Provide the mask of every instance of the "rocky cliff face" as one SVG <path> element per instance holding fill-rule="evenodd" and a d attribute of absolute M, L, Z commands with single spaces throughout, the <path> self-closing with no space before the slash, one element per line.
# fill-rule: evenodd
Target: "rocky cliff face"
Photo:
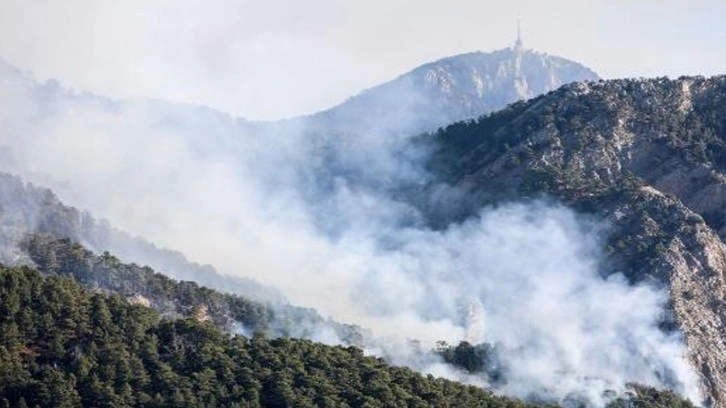
<path fill-rule="evenodd" d="M 609 272 L 621 271 L 632 281 L 648 281 L 669 288 L 672 309 L 663 319 L 664 328 L 679 328 L 684 335 L 694 367 L 700 372 L 705 396 L 716 407 L 726 407 L 726 301 L 726 247 L 723 242 L 725 229 L 726 118 L 718 112 L 726 111 L 726 76 L 708 79 L 696 78 L 615 81 L 573 84 L 525 103 L 520 103 L 474 123 L 453 125 L 435 135 L 434 154 L 428 167 L 454 194 L 440 194 L 441 184 L 431 188 L 424 194 L 427 210 L 435 224 L 443 224 L 470 214 L 485 203 L 545 194 L 610 221 L 612 229 L 608 239 Z"/>

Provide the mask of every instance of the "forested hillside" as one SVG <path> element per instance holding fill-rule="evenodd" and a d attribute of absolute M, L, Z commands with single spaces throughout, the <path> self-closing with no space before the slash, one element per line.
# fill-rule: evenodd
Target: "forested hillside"
<path fill-rule="evenodd" d="M 335 338 L 337 343 L 362 344 L 362 332 L 360 328 L 341 324 L 322 318 L 313 310 L 290 306 L 279 306 L 251 301 L 243 297 L 217 291 L 190 281 L 176 281 L 156 272 L 152 269 L 134 264 L 126 264 L 107 252 L 99 256 L 66 238 L 56 239 L 49 235 L 30 235 L 22 242 L 22 247 L 44 275 L 68 277 L 73 279 L 86 287 L 120 295 L 151 307 L 168 317 L 186 317 L 202 314 L 220 328 L 231 332 L 262 333 L 272 336 L 284 336 L 315 339 L 325 336 Z"/>
<path fill-rule="evenodd" d="M 151 266 L 172 278 L 183 280 L 191 280 L 208 287 L 242 295 L 255 300 L 285 303 L 284 297 L 274 289 L 262 285 L 251 279 L 238 276 L 234 277 L 220 274 L 210 265 L 201 265 L 191 262 L 180 252 L 158 247 L 144 239 L 115 228 L 106 221 L 96 219 L 89 213 L 67 205 L 60 201 L 53 191 L 29 183 L 15 175 L 0 172 L 0 220 L 2 224 L 0 231 L 0 255 L 6 263 L 16 261 L 24 255 L 18 252 L 17 243 L 25 234 L 44 233 L 60 238 L 69 238 L 84 245 L 97 252 L 110 251 L 126 261 Z"/>
<path fill-rule="evenodd" d="M 412 407 L 517 407 L 534 406 L 518 401 L 494 396 L 485 390 L 419 374 L 409 369 L 388 366 L 383 360 L 364 356 L 361 350 L 351 347 L 333 347 L 290 338 L 267 339 L 259 334 L 250 338 L 226 334 L 202 319 L 165 320 L 148 307 L 130 303 L 122 297 L 89 291 L 70 279 L 58 277 L 43 279 L 39 273 L 27 268 L 10 269 L 2 267 L 0 274 L 0 406 L 62 408 L 83 406 L 92 407 L 343 407 L 407 406 Z"/>
<path fill-rule="evenodd" d="M 190 263 L 179 253 L 161 250 L 142 240 L 137 240 L 71 207 L 63 205 L 50 190 L 34 187 L 11 175 L 0 173 L 0 252 L 5 263 L 35 264 L 43 274 L 72 277 L 88 287 L 132 297 L 147 303 L 167 316 L 188 316 L 193 308 L 204 308 L 218 326 L 227 330 L 252 332 L 261 331 L 271 335 L 319 339 L 325 337 L 332 341 L 360 344 L 360 329 L 323 319 L 315 310 L 293 306 L 272 295 L 268 289 L 252 281 L 219 275 L 210 267 L 205 268 Z M 108 240 L 114 240 L 129 251 L 145 251 L 147 257 L 157 259 L 175 273 L 161 274 L 149 267 L 122 261 L 106 252 L 97 256 L 78 242 L 90 243 L 98 248 L 108 246 Z"/>
<path fill-rule="evenodd" d="M 365 356 L 358 348 L 327 346 L 304 340 L 286 338 L 270 339 L 258 334 L 250 338 L 226 334 L 200 317 L 175 320 L 161 319 L 158 313 L 142 305 L 130 303 L 122 297 L 89 291 L 70 279 L 54 276 L 45 279 L 31 268 L 0 268 L 0 407 L 80 407 L 342 407 L 523 407 L 536 405 L 493 395 L 483 389 L 419 374 L 409 369 L 389 366 L 383 360 Z M 692 406 L 669 393 L 662 393 L 642 387 L 633 387 L 632 401 L 616 400 L 611 406 L 664 407 L 688 407 Z"/>

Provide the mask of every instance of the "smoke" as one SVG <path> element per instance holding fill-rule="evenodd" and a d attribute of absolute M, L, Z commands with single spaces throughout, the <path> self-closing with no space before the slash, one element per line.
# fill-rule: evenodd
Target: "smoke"
<path fill-rule="evenodd" d="M 456 305 L 450 304 L 450 294 L 458 294 L 459 298 L 472 297 L 481 303 L 484 315 L 483 339 L 490 343 L 501 343 L 506 347 L 504 358 L 509 369 L 507 383 L 502 389 L 504 393 L 523 396 L 535 392 L 540 395 L 559 396 L 581 393 L 589 401 L 598 401 L 605 389 L 622 390 L 624 379 L 674 388 L 692 397 L 697 397 L 695 381 L 685 360 L 681 338 L 663 334 L 656 326 L 668 294 L 647 286 L 631 287 L 618 275 L 603 280 L 597 272 L 597 262 L 602 259 L 596 225 L 580 219 L 568 209 L 537 203 L 511 205 L 482 212 L 479 218 L 441 233 L 430 233 L 406 244 L 403 252 L 419 261 L 426 288 L 420 299 L 426 299 L 424 309 L 434 304 L 437 312 L 449 310 L 448 320 L 456 316 Z"/>
<path fill-rule="evenodd" d="M 463 378 L 431 356 L 421 357 L 407 341 L 415 338 L 425 350 L 441 340 L 453 343 L 466 339 L 504 344 L 503 358 L 507 363 L 507 381 L 499 391 L 524 398 L 535 394 L 556 399 L 577 396 L 601 405 L 605 390 L 623 391 L 628 381 L 672 388 L 698 401 L 696 380 L 686 361 L 682 338 L 661 332 L 657 326 L 667 298 L 666 292 L 646 285 L 630 286 L 618 275 L 603 279 L 598 272 L 603 226 L 564 207 L 544 202 L 515 203 L 482 210 L 476 217 L 440 230 L 431 230 L 418 210 L 390 194 L 397 186 L 423 184 L 427 177 L 408 158 L 395 154 L 406 139 L 366 138 L 367 132 L 331 136 L 310 131 L 301 120 L 267 125 L 243 123 L 204 108 L 153 101 L 114 102 L 82 94 L 70 94 L 49 84 L 40 87 L 25 77 L 0 82 L 0 100 L 13 101 L 0 107 L 2 170 L 15 172 L 36 183 L 52 187 L 66 203 L 89 210 L 125 230 L 184 253 L 195 261 L 212 264 L 225 273 L 249 277 L 281 289 L 293 303 L 315 308 L 328 317 L 368 327 L 379 340 L 369 349 L 392 359 L 430 372 Z M 336 341 L 333 333 L 322 331 L 314 337 L 329 343 Z"/>

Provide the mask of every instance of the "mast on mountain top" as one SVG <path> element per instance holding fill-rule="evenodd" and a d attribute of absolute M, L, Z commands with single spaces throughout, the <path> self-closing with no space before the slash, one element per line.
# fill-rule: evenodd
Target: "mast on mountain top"
<path fill-rule="evenodd" d="M 518 15 L 517 22 L 517 37 L 514 48 L 515 51 L 523 51 L 524 49 L 521 32 L 521 19 Z"/>
<path fill-rule="evenodd" d="M 531 96 L 529 93 L 527 80 L 523 72 L 523 59 L 525 55 L 525 51 L 522 39 L 521 30 L 521 19 L 518 15 L 517 22 L 517 38 L 513 50 L 513 60 L 512 62 L 514 87 L 519 100 L 524 100 Z"/>

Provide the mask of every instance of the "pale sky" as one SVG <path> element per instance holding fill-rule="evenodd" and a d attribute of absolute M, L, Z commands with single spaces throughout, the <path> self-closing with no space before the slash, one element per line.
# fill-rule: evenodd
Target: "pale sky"
<path fill-rule="evenodd" d="M 525 46 L 581 62 L 607 78 L 693 74 L 712 75 L 726 72 L 726 0 L 552 0 L 489 1 L 481 0 L 6 0 L 0 0 L 0 56 L 15 66 L 33 71 L 38 79 L 55 78 L 73 89 L 90 91 L 115 98 L 148 97 L 202 104 L 250 119 L 272 119 L 314 112 L 336 104 L 362 90 L 393 78 L 421 64 L 450 55 L 477 50 L 490 51 L 510 46 L 515 39 L 517 14 L 521 15 Z"/>

